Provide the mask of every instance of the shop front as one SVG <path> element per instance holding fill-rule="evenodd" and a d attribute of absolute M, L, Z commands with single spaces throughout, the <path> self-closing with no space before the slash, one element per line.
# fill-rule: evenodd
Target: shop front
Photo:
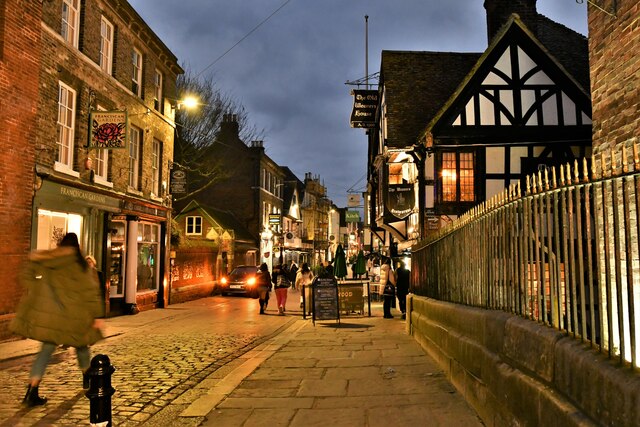
<path fill-rule="evenodd" d="M 105 297 L 105 313 L 109 315 L 108 280 L 104 273 L 108 260 L 106 250 L 106 225 L 110 216 L 121 211 L 121 200 L 111 196 L 82 188 L 74 187 L 43 179 L 41 186 L 35 194 L 32 217 L 32 250 L 43 250 L 55 248 L 59 242 L 66 233 L 72 232 L 77 234 L 84 255 L 91 255 L 96 259 L 101 288 Z"/>
<path fill-rule="evenodd" d="M 101 289 L 104 296 L 104 310 L 106 316 L 136 313 L 141 310 L 146 310 L 165 306 L 167 291 L 166 268 L 168 264 L 167 227 L 169 208 L 163 206 L 133 201 L 94 191 L 91 187 L 75 187 L 61 183 L 44 180 L 34 199 L 32 236 L 33 250 L 53 249 L 67 232 L 75 232 L 78 236 L 82 251 L 86 255 L 92 255 L 96 260 Z"/>

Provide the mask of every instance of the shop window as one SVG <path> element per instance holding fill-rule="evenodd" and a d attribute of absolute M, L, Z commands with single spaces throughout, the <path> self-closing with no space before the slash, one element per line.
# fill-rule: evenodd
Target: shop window
<path fill-rule="evenodd" d="M 61 34 L 64 40 L 75 47 L 78 47 L 80 16 L 80 0 L 63 0 L 62 5 L 62 15 Z"/>
<path fill-rule="evenodd" d="M 186 218 L 186 235 L 202 235 L 202 216 L 190 216 Z"/>
<path fill-rule="evenodd" d="M 442 190 L 442 202 L 471 202 L 475 201 L 474 170 L 474 154 L 471 152 L 442 152 L 441 176 Z"/>
<path fill-rule="evenodd" d="M 145 223 L 138 223 L 138 234 L 137 238 L 138 244 L 137 286 L 137 291 L 156 290 L 158 286 L 159 256 L 159 227 L 157 224 Z"/>
<path fill-rule="evenodd" d="M 42 209 L 38 209 L 36 248 L 38 250 L 44 250 L 56 248 L 64 235 L 70 232 L 76 233 L 81 243 L 82 241 L 82 231 L 83 217 L 80 215 L 62 212 L 51 211 Z"/>

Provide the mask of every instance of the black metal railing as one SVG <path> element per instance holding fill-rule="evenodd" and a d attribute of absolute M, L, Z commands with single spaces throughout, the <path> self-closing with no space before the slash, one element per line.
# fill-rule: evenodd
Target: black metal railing
<path fill-rule="evenodd" d="M 452 224 L 414 247 L 412 255 L 412 280 L 415 293 L 445 301 L 510 312 L 554 327 L 589 343 L 622 363 L 638 368 L 639 350 L 637 342 L 640 335 L 640 316 L 636 309 L 640 301 L 640 159 L 637 142 L 632 142 L 630 150 L 626 144 L 621 150 L 593 156 L 590 167 L 585 159 L 580 169 L 577 161 L 560 169 L 548 168 L 526 179 L 526 189 L 522 192 L 518 183 L 455 220 Z"/>

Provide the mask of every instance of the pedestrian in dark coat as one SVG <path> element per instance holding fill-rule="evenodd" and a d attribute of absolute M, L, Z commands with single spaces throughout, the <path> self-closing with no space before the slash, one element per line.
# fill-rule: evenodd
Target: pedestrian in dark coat
<path fill-rule="evenodd" d="M 397 296 L 399 303 L 399 307 L 402 314 L 402 319 L 406 319 L 406 297 L 409 292 L 410 286 L 410 270 L 407 269 L 405 264 L 403 261 L 399 261 L 399 266 L 396 270 L 396 290 Z"/>
<path fill-rule="evenodd" d="M 384 318 L 393 318 L 391 311 L 392 306 L 395 304 L 395 285 L 396 283 L 395 274 L 391 267 L 391 260 L 387 258 L 381 267 L 380 282 L 382 284 L 383 298 L 383 306 Z"/>
<path fill-rule="evenodd" d="M 264 314 L 268 303 L 269 297 L 269 293 L 271 289 L 271 276 L 268 270 L 268 267 L 266 263 L 262 263 L 259 268 L 256 282 L 259 296 L 260 314 Z"/>
<path fill-rule="evenodd" d="M 83 388 L 88 388 L 88 379 L 86 373 L 90 366 L 90 353 L 88 347 L 103 338 L 101 331 L 102 321 L 96 318 L 102 314 L 103 308 L 95 272 L 90 269 L 80 250 L 77 235 L 69 232 L 63 238 L 58 247 L 52 250 L 38 251 L 31 254 L 20 276 L 20 281 L 26 289 L 26 293 L 18 308 L 11 327 L 16 334 L 42 342 L 41 349 L 31 368 L 29 385 L 23 402 L 31 407 L 45 404 L 47 399 L 39 396 L 38 388 L 50 358 L 57 346 L 62 345 L 75 347 L 79 366 L 83 373 Z"/>

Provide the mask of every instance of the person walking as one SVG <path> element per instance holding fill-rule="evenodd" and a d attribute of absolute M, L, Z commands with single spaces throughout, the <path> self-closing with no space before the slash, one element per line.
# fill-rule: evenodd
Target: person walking
<path fill-rule="evenodd" d="M 103 310 L 96 273 L 88 265 L 80 250 L 78 239 L 76 233 L 68 233 L 62 239 L 56 249 L 32 252 L 20 275 L 20 281 L 26 289 L 26 294 L 19 305 L 11 328 L 16 334 L 42 342 L 41 348 L 32 365 L 26 394 L 22 402 L 30 407 L 44 405 L 47 399 L 39 395 L 39 385 L 43 377 L 52 354 L 59 345 L 75 347 L 77 360 L 83 375 L 83 389 L 89 388 L 87 372 L 90 366 L 90 346 L 103 338 L 101 330 L 102 322 L 98 317 L 102 315 Z"/>
<path fill-rule="evenodd" d="M 266 263 L 262 263 L 259 268 L 259 272 L 256 279 L 256 284 L 258 292 L 260 308 L 260 314 L 264 314 L 268 303 L 269 297 L 269 293 L 271 289 L 271 276 L 268 270 L 268 267 Z"/>
<path fill-rule="evenodd" d="M 291 264 L 289 268 L 290 274 L 289 278 L 292 284 L 292 288 L 300 290 L 301 289 L 297 287 L 296 282 L 298 270 L 299 270 L 298 266 L 295 262 L 295 261 L 291 260 Z"/>
<path fill-rule="evenodd" d="M 380 269 L 380 283 L 383 284 L 383 306 L 384 318 L 393 318 L 391 312 L 391 308 L 395 303 L 395 287 L 396 281 L 394 272 L 391 267 L 391 259 L 386 259 Z"/>
<path fill-rule="evenodd" d="M 397 296 L 399 304 L 399 308 L 402 314 L 402 319 L 406 319 L 406 298 L 409 292 L 410 286 L 410 270 L 406 268 L 404 261 L 400 261 L 397 269 L 396 270 L 396 288 Z"/>
<path fill-rule="evenodd" d="M 272 282 L 274 286 L 279 314 L 280 315 L 284 315 L 286 304 L 288 289 L 291 285 L 288 275 L 288 271 L 283 268 L 281 264 L 278 264 L 273 271 L 272 278 Z"/>
<path fill-rule="evenodd" d="M 295 284 L 297 289 L 299 289 L 301 293 L 300 300 L 300 308 L 306 311 L 307 314 L 311 314 L 311 286 L 314 276 L 307 263 L 303 263 L 302 267 L 298 272 L 296 278 Z M 304 297 L 302 296 L 304 291 Z"/>

